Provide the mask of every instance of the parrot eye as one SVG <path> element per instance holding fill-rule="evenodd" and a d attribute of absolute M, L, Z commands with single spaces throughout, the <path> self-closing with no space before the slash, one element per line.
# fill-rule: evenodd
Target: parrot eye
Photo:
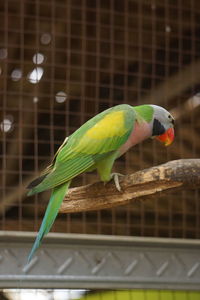
<path fill-rule="evenodd" d="M 171 115 L 168 115 L 168 119 L 172 122 L 173 126 L 175 122 Z"/>

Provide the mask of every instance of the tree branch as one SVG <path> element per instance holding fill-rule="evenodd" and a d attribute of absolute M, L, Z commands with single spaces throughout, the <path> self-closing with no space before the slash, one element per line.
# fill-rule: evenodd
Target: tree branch
<path fill-rule="evenodd" d="M 149 198 L 149 197 L 162 195 L 169 191 L 180 189 L 196 189 L 200 188 L 200 159 L 181 159 L 168 162 L 164 164 L 147 169 L 139 171 L 133 174 L 124 176 L 120 181 L 120 185 L 122 189 L 122 193 L 117 191 L 113 182 L 109 183 L 105 186 L 100 182 L 70 189 L 64 200 L 60 209 L 60 212 L 65 213 L 77 212 L 103 209 L 126 204 L 132 200 Z"/>

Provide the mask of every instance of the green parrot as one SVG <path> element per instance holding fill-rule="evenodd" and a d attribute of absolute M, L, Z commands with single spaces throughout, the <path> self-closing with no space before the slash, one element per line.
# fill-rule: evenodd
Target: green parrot
<path fill-rule="evenodd" d="M 114 161 L 128 150 L 129 148 L 150 137 L 155 137 L 166 145 L 171 144 L 174 138 L 174 120 L 171 114 L 162 107 L 154 105 L 148 105 L 132 106 L 125 104 L 115 106 L 104 111 L 89 120 L 78 129 L 71 135 L 65 139 L 63 143 L 58 150 L 51 164 L 44 171 L 41 175 L 30 183 L 27 188 L 30 189 L 28 195 L 32 195 L 39 193 L 48 189 L 52 189 L 51 197 L 44 216 L 40 229 L 28 258 L 28 263 L 31 259 L 35 251 L 40 245 L 43 238 L 49 231 L 58 213 L 61 204 L 69 188 L 72 179 L 82 173 L 96 169 L 101 179 L 104 183 L 109 181 L 114 177 L 115 183 L 118 190 L 120 190 L 117 173 L 112 174 L 111 172 Z"/>

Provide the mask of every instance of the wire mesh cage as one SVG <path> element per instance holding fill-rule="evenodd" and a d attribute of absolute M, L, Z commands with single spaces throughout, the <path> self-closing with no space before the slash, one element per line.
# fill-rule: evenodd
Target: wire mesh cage
<path fill-rule="evenodd" d="M 0 2 L 0 151 L 1 172 L 0 230 L 11 230 L 34 231 L 38 229 L 49 198 L 48 191 L 33 197 L 27 197 L 23 187 L 48 164 L 64 139 L 88 119 L 106 108 L 123 103 L 134 105 L 149 103 L 161 105 L 173 112 L 176 119 L 176 141 L 169 149 L 164 148 L 151 139 L 133 148 L 115 163 L 115 169 L 119 172 L 126 174 L 173 159 L 198 157 L 200 148 L 199 139 L 200 121 L 199 117 L 200 107 L 199 86 L 200 72 L 200 2 L 193 0 L 166 1 L 148 0 L 103 0 L 99 1 L 87 0 L 33 0 L 5 0 Z M 199 238 L 200 216 L 199 194 L 197 190 L 176 193 L 144 201 L 137 201 L 121 207 L 99 211 L 59 215 L 51 231 L 62 232 L 119 235 L 156 236 L 161 237 Z M 74 186 L 99 180 L 95 173 L 89 173 L 80 176 L 73 181 Z"/>

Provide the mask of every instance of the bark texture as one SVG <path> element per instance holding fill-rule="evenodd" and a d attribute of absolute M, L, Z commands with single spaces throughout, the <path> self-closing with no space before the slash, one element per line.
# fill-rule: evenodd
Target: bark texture
<path fill-rule="evenodd" d="M 200 159 L 181 159 L 168 162 L 164 164 L 139 171 L 135 173 L 120 178 L 120 185 L 123 191 L 119 192 L 112 181 L 108 183 L 104 186 L 104 184 L 100 182 L 70 189 L 64 200 L 60 210 L 63 213 L 97 210 L 108 208 L 120 205 L 124 205 L 131 201 L 148 198 L 154 196 L 159 196 L 173 190 L 188 189 L 196 189 L 200 188 Z"/>

